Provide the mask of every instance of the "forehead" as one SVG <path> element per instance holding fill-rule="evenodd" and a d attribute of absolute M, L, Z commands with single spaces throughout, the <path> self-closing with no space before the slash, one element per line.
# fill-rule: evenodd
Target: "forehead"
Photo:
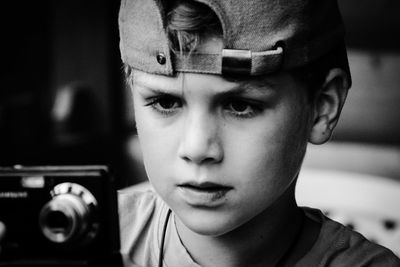
<path fill-rule="evenodd" d="M 227 78 L 219 75 L 188 73 L 178 73 L 178 75 L 174 77 L 152 74 L 135 70 L 133 73 L 134 88 L 136 86 L 143 87 L 148 89 L 166 92 L 181 92 L 183 88 L 186 90 L 192 90 L 213 91 L 217 93 L 235 91 L 258 91 L 266 93 L 270 93 L 282 91 L 286 87 L 288 82 L 291 80 L 283 74 L 260 77 L 255 77 L 243 79 L 237 78 Z"/>

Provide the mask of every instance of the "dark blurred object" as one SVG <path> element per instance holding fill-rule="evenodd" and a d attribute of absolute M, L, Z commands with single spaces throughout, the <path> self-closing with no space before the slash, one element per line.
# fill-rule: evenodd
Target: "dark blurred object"
<path fill-rule="evenodd" d="M 34 2 L 26 0 L 16 1 L 5 1 L 1 8 L 0 25 L 2 33 L 0 103 L 0 165 L 22 164 L 27 165 L 54 164 L 111 164 L 119 161 L 117 140 L 123 127 L 121 118 L 122 100 L 120 91 L 121 77 L 118 43 L 117 17 L 119 2 L 103 0 L 67 0 Z M 55 99 L 65 85 L 69 87 L 71 103 L 69 112 L 64 118 L 57 121 L 52 115 Z"/>
<path fill-rule="evenodd" d="M 82 141 L 88 141 L 100 131 L 102 118 L 100 107 L 93 89 L 87 85 L 78 83 L 73 83 L 60 89 L 56 93 L 51 111 L 51 126 L 52 130 L 51 135 L 54 141 L 53 142 L 66 144 Z"/>
<path fill-rule="evenodd" d="M 0 163 L 9 163 L 19 160 L 23 161 L 34 156 L 30 152 L 34 150 L 40 153 L 40 145 L 45 137 L 46 130 L 44 97 L 49 84 L 51 41 L 49 34 L 50 30 L 49 23 L 50 19 L 49 2 L 45 0 L 40 2 L 24 1 L 20 2 L 12 1 L 4 1 L 0 13 L 0 25 L 2 49 L 0 51 L 2 61 L 0 75 L 1 79 L 0 92 Z"/>
<path fill-rule="evenodd" d="M 107 168 L 103 166 L 77 166 L 73 167 L 59 166 L 45 167 L 30 167 L 0 168 L 0 219 L 4 224 L 7 231 L 2 244 L 2 252 L 0 256 L 0 266 L 46 266 L 50 267 L 59 266 L 71 267 L 76 266 L 119 266 L 120 262 L 119 245 L 119 229 L 117 207 L 116 192 L 113 187 L 113 182 Z"/>
<path fill-rule="evenodd" d="M 379 1 L 375 0 L 339 0 L 339 4 L 341 9 L 347 32 L 347 44 L 352 48 L 362 49 L 366 50 L 368 49 L 384 51 L 400 51 L 400 1 L 396 0 L 383 0 Z"/>
<path fill-rule="evenodd" d="M 47 164 L 86 164 L 107 163 L 107 158 L 102 151 L 107 151 L 108 145 L 106 139 L 101 130 L 101 126 L 104 119 L 97 95 L 94 93 L 94 89 L 87 85 L 82 83 L 72 83 L 57 90 L 53 99 L 50 114 L 50 122 L 49 127 L 50 131 L 47 154 L 51 156 L 47 159 Z"/>
<path fill-rule="evenodd" d="M 399 107 L 400 97 L 400 77 L 397 72 L 400 67 L 400 0 L 384 0 L 380 1 L 368 0 L 339 0 L 340 5 L 347 32 L 346 39 L 349 50 L 349 60 L 353 81 L 353 85 L 348 95 L 339 124 L 335 131 L 333 140 L 337 141 L 389 146 L 400 148 L 400 111 Z"/>

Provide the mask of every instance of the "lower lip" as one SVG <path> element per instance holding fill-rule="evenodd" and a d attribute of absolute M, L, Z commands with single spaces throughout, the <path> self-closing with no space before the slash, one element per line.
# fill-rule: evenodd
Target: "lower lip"
<path fill-rule="evenodd" d="M 190 187 L 183 186 L 179 186 L 179 191 L 181 196 L 185 202 L 192 206 L 201 207 L 215 207 L 220 205 L 224 203 L 226 199 L 226 195 L 232 188 L 223 187 L 216 189 L 202 189 Z"/>

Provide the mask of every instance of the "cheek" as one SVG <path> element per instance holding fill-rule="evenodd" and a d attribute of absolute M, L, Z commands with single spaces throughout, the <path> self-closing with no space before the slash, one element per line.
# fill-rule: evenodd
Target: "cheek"
<path fill-rule="evenodd" d="M 276 116 L 272 116 L 268 119 L 251 128 L 251 131 L 232 141 L 236 143 L 237 145 L 235 149 L 237 154 L 242 156 L 244 160 L 248 157 L 254 164 L 262 166 L 266 163 L 271 167 L 286 163 L 292 162 L 291 158 L 295 159 L 300 157 L 304 152 L 307 142 L 307 124 L 305 118 L 299 115 L 286 112 L 282 114 L 277 114 Z"/>
<path fill-rule="evenodd" d="M 155 189 L 162 198 L 167 201 L 172 193 L 174 181 L 174 173 L 176 173 L 176 154 L 179 134 L 178 127 L 166 127 L 160 123 L 159 118 L 155 117 L 150 108 L 136 105 L 135 110 L 135 114 L 136 124 L 140 145 L 142 152 L 145 169 L 149 180 Z"/>
<path fill-rule="evenodd" d="M 167 158 L 166 151 L 169 148 L 164 144 L 168 144 L 168 135 L 163 134 L 159 131 L 149 115 L 147 108 L 143 107 L 143 104 L 136 101 L 134 103 L 135 118 L 138 137 L 143 157 L 145 168 L 149 178 L 155 177 L 159 177 L 159 172 L 162 173 L 165 165 L 160 163 L 164 162 Z"/>
<path fill-rule="evenodd" d="M 251 182 L 246 185 L 251 187 L 255 190 L 272 190 L 284 188 L 290 184 L 296 176 L 299 170 L 305 153 L 307 142 L 307 126 L 306 119 L 301 110 L 285 111 L 280 111 L 261 122 L 252 126 L 251 134 L 239 135 L 232 141 L 233 145 L 229 148 L 230 152 L 226 154 L 236 155 L 232 160 L 232 164 L 242 176 L 250 174 L 253 178 Z"/>
<path fill-rule="evenodd" d="M 288 114 L 290 115 L 283 118 L 282 128 L 275 141 L 281 146 L 281 152 L 279 160 L 284 163 L 287 167 L 287 171 L 298 172 L 300 168 L 306 150 L 308 138 L 308 112 L 307 108 L 298 107 Z"/>

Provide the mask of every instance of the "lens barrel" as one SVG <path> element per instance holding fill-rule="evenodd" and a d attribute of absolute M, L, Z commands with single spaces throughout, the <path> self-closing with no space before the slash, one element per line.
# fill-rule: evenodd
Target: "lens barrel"
<path fill-rule="evenodd" d="M 53 197 L 48 203 L 43 206 L 39 215 L 39 225 L 42 232 L 46 238 L 52 242 L 62 244 L 84 239 L 93 239 L 96 234 L 96 226 L 95 215 L 97 204 L 96 200 L 88 190 L 79 184 L 69 183 L 63 183 L 56 186 L 51 193 Z"/>

